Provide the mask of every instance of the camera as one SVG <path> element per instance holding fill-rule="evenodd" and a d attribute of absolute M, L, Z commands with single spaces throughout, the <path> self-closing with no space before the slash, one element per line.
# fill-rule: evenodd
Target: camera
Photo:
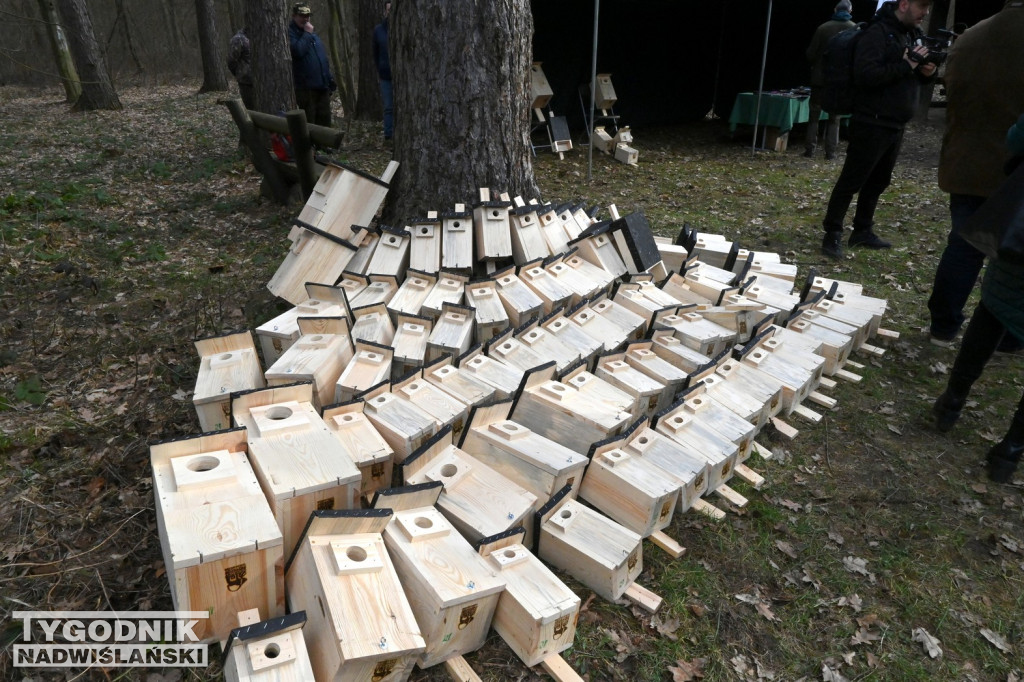
<path fill-rule="evenodd" d="M 911 50 L 907 56 L 913 61 L 919 63 L 931 63 L 936 65 L 937 67 L 943 64 L 948 55 L 948 50 L 956 36 L 954 32 L 943 29 L 939 29 L 939 36 L 922 36 L 917 39 L 916 45 L 922 45 L 928 49 L 928 54 L 923 58 Z"/>

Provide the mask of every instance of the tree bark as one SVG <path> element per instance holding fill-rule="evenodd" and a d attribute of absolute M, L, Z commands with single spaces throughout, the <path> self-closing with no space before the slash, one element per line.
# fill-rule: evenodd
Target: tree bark
<path fill-rule="evenodd" d="M 67 28 L 68 43 L 82 84 L 82 93 L 75 103 L 73 109 L 77 111 L 104 110 L 121 110 L 122 106 L 110 78 L 103 55 L 96 40 L 89 11 L 84 0 L 57 0 L 57 6 L 64 24 Z"/>
<path fill-rule="evenodd" d="M 358 20 L 358 7 L 357 0 L 329 0 L 331 24 L 328 30 L 328 46 L 332 68 L 338 87 L 337 94 L 345 117 L 350 116 L 355 109 L 357 96 L 357 75 L 359 52 L 359 38 L 357 34 Z"/>
<path fill-rule="evenodd" d="M 382 21 L 384 4 L 381 0 L 359 0 L 359 22 L 358 80 L 357 95 L 354 116 L 357 120 L 380 121 L 383 114 L 378 75 L 373 56 L 373 34 L 376 25 Z"/>
<path fill-rule="evenodd" d="M 296 108 L 290 49 L 287 32 L 290 6 L 276 0 L 247 0 L 245 21 L 252 52 L 252 70 L 257 110 L 276 115 Z"/>
<path fill-rule="evenodd" d="M 530 199 L 538 195 L 532 165 L 530 142 L 530 74 L 533 26 L 529 0 L 495 0 L 487 3 L 470 0 L 423 0 L 393 3 L 390 23 L 391 59 L 395 91 L 395 157 L 401 164 L 385 204 L 385 223 L 396 224 L 430 210 L 450 209 L 456 203 L 473 203 L 481 186 Z"/>
<path fill-rule="evenodd" d="M 137 69 L 137 73 L 144 73 L 145 69 L 139 58 L 132 35 L 127 12 L 124 4 L 124 0 L 115 0 L 116 16 L 106 43 L 104 50 L 104 54 L 108 53 L 111 41 L 116 32 L 119 25 L 122 27 L 122 32 L 125 39 L 128 50 Z"/>
<path fill-rule="evenodd" d="M 82 93 L 81 85 L 64 31 L 60 24 L 56 9 L 53 4 L 52 0 L 38 0 L 38 5 L 44 21 L 47 27 L 47 34 L 66 95 L 66 100 L 73 105 L 78 99 Z"/>
<path fill-rule="evenodd" d="M 228 90 L 227 74 L 220 47 L 221 43 L 216 21 L 216 13 L 213 0 L 195 0 L 196 17 L 201 54 L 204 79 L 199 92 L 224 91 Z"/>

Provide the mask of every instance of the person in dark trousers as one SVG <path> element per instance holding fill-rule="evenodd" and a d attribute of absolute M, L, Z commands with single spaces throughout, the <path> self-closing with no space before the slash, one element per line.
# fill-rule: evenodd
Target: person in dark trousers
<path fill-rule="evenodd" d="M 288 27 L 297 105 L 305 111 L 308 123 L 331 127 L 330 99 L 337 86 L 330 69 L 329 61 L 322 42 L 314 32 L 314 28 L 309 18 L 312 10 L 306 5 L 301 3 L 293 6 L 292 19 Z"/>
<path fill-rule="evenodd" d="M 950 431 L 959 418 L 973 384 L 979 377 L 1004 335 L 1009 335 L 1018 340 L 1024 340 L 1024 263 L 1000 254 L 988 264 L 981 288 L 981 301 L 972 314 L 946 388 L 933 407 L 936 428 L 941 432 Z M 988 477 L 995 482 L 1004 483 L 1010 481 L 1024 452 L 1024 395 L 1019 402 L 1009 428 L 1002 440 L 990 449 L 986 458 Z M 986 229 L 1024 233 L 1024 174 L 1016 172 L 1007 180 L 1008 184 L 999 190 L 1014 198 L 991 213 L 985 223 Z M 1007 165 L 1007 171 L 1012 173 L 1024 160 L 1024 114 L 1006 136 L 1006 145 L 1015 155 Z"/>
<path fill-rule="evenodd" d="M 378 73 L 383 110 L 383 131 L 385 140 L 391 140 L 393 136 L 393 91 L 392 78 L 389 55 L 389 28 L 388 23 L 391 6 L 391 2 L 386 2 L 384 16 L 380 24 L 376 25 L 374 29 L 372 43 L 374 60 Z"/>
<path fill-rule="evenodd" d="M 811 93 L 809 103 L 809 116 L 805 141 L 805 157 L 813 158 L 817 142 L 820 116 L 822 112 L 821 99 L 822 89 L 824 85 L 824 56 L 825 48 L 830 38 L 842 31 L 856 27 L 851 18 L 852 7 L 849 0 L 840 0 L 834 9 L 834 14 L 830 20 L 818 26 L 806 51 L 806 55 L 811 67 Z M 834 159 L 838 146 L 840 117 L 829 112 L 824 142 L 826 160 Z"/>
<path fill-rule="evenodd" d="M 252 77 L 251 60 L 251 49 L 249 40 L 243 28 L 238 30 L 230 40 L 227 63 L 230 71 L 237 81 L 240 96 L 247 109 L 256 109 Z"/>
<path fill-rule="evenodd" d="M 931 9 L 931 0 L 899 0 L 885 3 L 876 14 L 856 45 L 853 78 L 857 94 L 849 130 L 849 142 L 844 166 L 832 191 L 822 225 L 825 232 L 821 252 L 834 259 L 843 257 L 843 223 L 854 194 L 858 194 L 853 230 L 848 242 L 851 247 L 883 249 L 892 246 L 873 232 L 874 213 L 881 194 L 888 187 L 900 148 L 906 123 L 912 118 L 917 104 L 920 84 L 933 77 L 937 65 L 926 61 L 928 49 L 916 43 L 921 35 L 919 26 Z"/>
<path fill-rule="evenodd" d="M 938 170 L 939 187 L 949 194 L 951 229 L 936 271 L 928 307 L 930 315 L 930 339 L 934 345 L 949 346 L 958 334 L 965 320 L 964 307 L 976 283 L 984 261 L 984 254 L 959 236 L 960 229 L 1003 181 L 1003 166 L 1006 160 L 1003 141 L 1006 130 L 1024 110 L 1024 0 L 1009 0 L 1000 12 L 972 27 L 956 40 L 947 61 L 944 77 L 947 96 L 946 123 Z M 1013 337 L 1007 337 L 998 349 L 1010 353 L 1022 347 Z"/>

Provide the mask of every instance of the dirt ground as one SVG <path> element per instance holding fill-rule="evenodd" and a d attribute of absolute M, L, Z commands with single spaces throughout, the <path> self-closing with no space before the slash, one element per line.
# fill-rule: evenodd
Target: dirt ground
<path fill-rule="evenodd" d="M 996 358 L 959 427 L 946 437 L 930 430 L 928 408 L 941 389 L 956 352 L 929 346 L 921 330 L 930 280 L 947 227 L 945 200 L 933 181 L 941 133 L 941 113 L 930 120 L 910 127 L 896 178 L 878 214 L 898 246 L 890 252 L 833 264 L 819 257 L 817 220 L 839 165 L 803 159 L 796 140 L 784 154 L 752 155 L 722 122 L 634 133 L 641 164 L 633 168 L 598 157 L 594 184 L 586 184 L 586 150 L 537 157 L 538 184 L 548 199 L 575 199 L 644 212 L 658 231 L 671 235 L 686 220 L 759 249 L 778 251 L 802 270 L 865 283 L 865 293 L 890 300 L 886 326 L 902 334 L 882 358 L 858 356 L 863 380 L 828 392 L 840 403 L 817 424 L 793 420 L 801 435 L 791 442 L 769 432 L 759 437 L 776 453 L 773 461 L 750 463 L 770 481 L 762 491 L 737 486 L 752 502 L 742 510 L 714 499 L 729 515 L 719 524 L 692 513 L 678 515 L 668 532 L 690 550 L 676 562 L 646 543 L 641 583 L 667 600 L 658 616 L 592 599 L 585 586 L 568 581 L 586 603 L 575 645 L 564 657 L 589 680 L 621 679 L 722 680 L 869 679 L 1018 680 L 1024 643 L 1024 500 L 1021 482 L 1001 487 L 985 481 L 980 466 L 986 447 L 998 439 L 1022 390 L 1019 358 Z M 5 614 L 0 663 L 4 679 L 205 679 L 219 672 L 101 670 L 62 672 L 11 669 L 10 650 L 22 633 L 13 610 L 171 609 L 168 575 L 160 553 L 148 456 L 150 443 L 199 433 L 191 398 L 198 362 L 193 339 L 259 325 L 284 308 L 264 287 L 284 255 L 288 225 L 299 209 L 277 207 L 257 199 L 258 178 L 237 151 L 227 111 L 189 85 L 124 92 L 125 112 L 70 116 L 57 93 L 0 89 L 0 236 L 0 559 L 0 613 Z M 493 633 L 484 649 L 468 658 L 485 680 L 538 680 Z M 379 174 L 390 157 L 372 125 L 354 124 L 340 153 L 348 163 Z M 919 629 L 941 642 L 942 656 L 930 657 Z M 414 680 L 444 680 L 443 671 L 414 672 Z"/>

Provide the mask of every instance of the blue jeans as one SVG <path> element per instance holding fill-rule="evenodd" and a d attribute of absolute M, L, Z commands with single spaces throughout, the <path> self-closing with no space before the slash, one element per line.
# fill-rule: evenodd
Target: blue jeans
<path fill-rule="evenodd" d="M 380 90 L 383 108 L 383 119 L 384 135 L 385 139 L 391 139 L 393 135 L 393 84 L 391 80 L 379 80 L 380 86 Z"/>
<path fill-rule="evenodd" d="M 847 153 L 843 168 L 831 193 L 823 224 L 824 232 L 842 232 L 844 220 L 854 194 L 859 195 L 852 227 L 856 231 L 866 231 L 872 229 L 874 212 L 882 192 L 889 186 L 903 137 L 903 130 L 866 123 L 855 119 L 850 122 Z"/>
<path fill-rule="evenodd" d="M 951 339 L 956 336 L 965 320 L 964 307 L 976 283 L 985 258 L 984 254 L 959 236 L 959 232 L 972 216 L 985 201 L 985 197 L 963 194 L 950 194 L 951 229 L 937 268 L 931 294 L 928 303 L 931 321 L 930 328 L 931 335 L 941 339 Z"/>

